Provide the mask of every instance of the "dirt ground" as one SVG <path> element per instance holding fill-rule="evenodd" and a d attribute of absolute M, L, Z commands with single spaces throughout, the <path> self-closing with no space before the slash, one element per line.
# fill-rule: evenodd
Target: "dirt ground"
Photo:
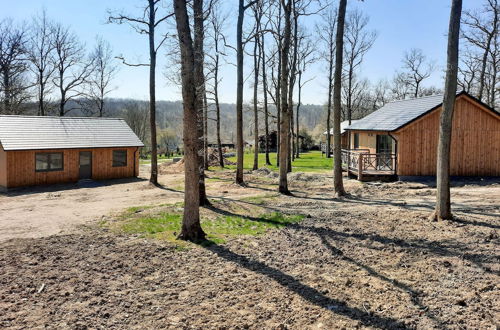
<path fill-rule="evenodd" d="M 100 187 L 50 191 L 16 192 L 0 198 L 2 243 L 0 250 L 0 327 L 16 329 L 33 328 L 121 328 L 222 329 L 232 328 L 315 329 L 388 328 L 399 329 L 498 329 L 500 325 L 500 238 L 500 185 L 498 180 L 469 180 L 455 183 L 452 192 L 455 221 L 429 222 L 427 218 L 433 205 L 435 190 L 430 184 L 406 182 L 382 183 L 362 183 L 347 179 L 345 185 L 351 196 L 341 199 L 333 199 L 331 175 L 293 173 L 290 178 L 293 197 L 272 198 L 262 206 L 271 211 L 305 215 L 306 219 L 299 223 L 255 237 L 240 236 L 222 245 L 196 246 L 179 252 L 171 243 L 112 233 L 95 225 L 104 215 L 107 219 L 124 207 L 172 202 L 182 199 L 182 176 L 174 174 L 162 175 L 163 189 L 149 187 L 146 181 L 123 182 L 113 186 L 107 183 Z M 249 187 L 242 188 L 231 183 L 233 174 L 228 172 L 209 173 L 208 192 L 218 208 L 247 196 L 265 196 L 275 192 L 276 177 L 271 173 L 261 172 L 246 176 Z"/>
<path fill-rule="evenodd" d="M 164 175 L 160 175 L 159 181 L 163 188 L 157 188 L 149 185 L 149 166 L 142 165 L 140 178 L 112 180 L 96 182 L 75 184 L 62 184 L 50 186 L 30 187 L 11 190 L 7 193 L 0 193 L 0 242 L 14 238 L 30 238 L 45 237 L 49 235 L 74 231 L 76 225 L 88 224 L 131 206 L 138 206 L 157 203 L 169 203 L 183 200 L 183 174 L 177 169 L 173 171 L 165 171 Z M 213 183 L 208 191 L 218 197 L 218 183 Z M 258 193 L 250 190 L 243 195 Z"/>

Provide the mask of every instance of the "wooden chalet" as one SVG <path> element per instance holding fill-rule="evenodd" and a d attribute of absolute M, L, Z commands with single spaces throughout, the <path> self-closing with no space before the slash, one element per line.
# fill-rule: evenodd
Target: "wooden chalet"
<path fill-rule="evenodd" d="M 105 118 L 48 117 L 26 116 L 0 116 L 0 189 L 36 185 L 75 182 L 81 179 L 93 179 L 97 180 L 121 178 L 139 176 L 139 149 L 144 146 L 123 119 Z"/>
<path fill-rule="evenodd" d="M 342 161 L 344 170 L 361 180 L 378 179 L 388 179 L 407 176 L 432 176 L 436 174 L 439 127 L 439 119 L 442 107 L 443 95 L 437 95 L 426 97 L 392 102 L 346 128 L 349 136 L 349 147 L 342 150 Z M 451 161 L 450 176 L 500 176 L 500 114 L 466 92 L 457 93 L 453 120 L 451 150 Z"/>

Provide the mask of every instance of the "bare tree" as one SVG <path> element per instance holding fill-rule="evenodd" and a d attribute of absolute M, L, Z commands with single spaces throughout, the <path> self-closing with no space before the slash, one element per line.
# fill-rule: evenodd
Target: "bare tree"
<path fill-rule="evenodd" d="M 253 0 L 246 4 L 245 5 L 245 0 L 239 0 L 238 3 L 237 36 L 237 88 L 236 111 L 236 142 L 237 166 L 235 182 L 240 185 L 244 185 L 243 172 L 244 149 L 243 132 L 243 67 L 244 51 L 243 30 L 243 26 L 245 11 L 259 0 Z"/>
<path fill-rule="evenodd" d="M 142 11 L 142 16 L 132 16 L 121 13 L 114 14 L 110 12 L 108 20 L 110 23 L 123 24 L 127 24 L 135 31 L 140 34 L 144 34 L 148 36 L 149 44 L 149 63 L 137 63 L 133 64 L 129 63 L 122 57 L 121 58 L 124 64 L 130 66 L 148 66 L 149 68 L 150 119 L 151 141 L 151 171 L 150 182 L 155 185 L 158 185 L 157 141 L 156 130 L 156 60 L 158 51 L 168 37 L 167 35 L 160 36 L 158 44 L 155 36 L 157 27 L 173 15 L 169 14 L 157 17 L 158 12 L 160 9 L 160 0 L 144 0 L 146 3 Z"/>
<path fill-rule="evenodd" d="M 347 0 L 339 0 L 338 16 L 337 21 L 336 40 L 335 53 L 336 51 L 335 62 L 334 82 L 333 93 L 333 101 L 334 121 L 333 125 L 334 143 L 334 150 L 333 154 L 334 160 L 334 168 L 333 172 L 334 178 L 334 185 L 335 195 L 338 197 L 346 195 L 343 184 L 342 172 L 341 147 L 340 119 L 341 115 L 341 91 L 342 75 L 343 53 L 343 48 L 344 32 Z"/>
<path fill-rule="evenodd" d="M 263 33 L 260 39 L 259 50 L 259 55 L 262 61 L 262 73 L 263 95 L 263 108 L 264 114 L 265 136 L 265 143 L 264 147 L 265 151 L 265 161 L 266 165 L 271 165 L 269 153 L 269 119 L 268 96 L 268 89 L 266 67 L 266 55 L 265 38 L 267 34 Z"/>
<path fill-rule="evenodd" d="M 34 75 L 34 84 L 37 90 L 38 115 L 43 116 L 47 115 L 47 110 L 48 96 L 51 92 L 52 86 L 50 85 L 51 79 L 56 69 L 51 57 L 54 47 L 53 24 L 48 18 L 44 9 L 38 16 L 33 17 L 31 27 L 30 39 L 28 49 L 27 56 L 30 63 L 30 68 Z"/>
<path fill-rule="evenodd" d="M 352 120 L 353 104 L 360 100 L 355 100 L 354 97 L 357 91 L 355 77 L 356 71 L 361 65 L 365 55 L 373 45 L 377 37 L 376 31 L 369 31 L 367 28 L 369 22 L 369 18 L 360 11 L 356 9 L 349 12 L 346 23 L 344 40 L 345 38 L 345 47 L 344 51 L 346 60 L 345 61 L 345 67 L 347 83 L 345 85 L 345 102 L 347 113 L 347 119 L 350 125 Z"/>
<path fill-rule="evenodd" d="M 130 101 L 125 104 L 122 110 L 123 115 L 125 120 L 132 130 L 138 136 L 141 141 L 145 141 L 148 137 L 148 128 L 149 118 L 148 107 L 146 102 L 134 101 Z"/>
<path fill-rule="evenodd" d="M 437 183 L 436 206 L 435 211 L 431 218 L 435 220 L 452 219 L 450 195 L 450 155 L 452 132 L 453 115 L 455 103 L 457 83 L 459 44 L 460 22 L 462 7 L 462 0 L 452 0 L 448 35 L 447 58 L 447 68 L 445 82 L 445 88 L 442 109 L 440 117 L 439 138 L 437 156 Z"/>
<path fill-rule="evenodd" d="M 409 97 L 412 93 L 412 88 L 409 80 L 407 75 L 401 72 L 396 72 L 392 80 L 391 88 L 392 98 L 396 100 L 403 100 Z"/>
<path fill-rule="evenodd" d="M 280 135 L 279 164 L 279 193 L 290 195 L 287 178 L 289 162 L 290 146 L 290 121 L 291 121 L 288 92 L 289 76 L 289 65 L 288 67 L 291 38 L 291 28 L 292 2 L 295 0 L 287 0 L 286 4 L 284 0 L 282 0 L 282 6 L 284 14 L 283 18 L 284 22 L 284 28 L 281 53 L 281 71 L 280 84 L 281 90 L 280 95 L 281 99 L 280 103 L 281 109 L 279 110 L 281 114 L 280 121 Z"/>
<path fill-rule="evenodd" d="M 207 160 L 205 156 L 206 146 L 205 136 L 206 128 L 205 130 L 206 116 L 205 114 L 206 104 L 204 64 L 204 19 L 203 0 L 193 0 L 194 36 L 194 42 L 193 46 L 194 56 L 194 80 L 196 91 L 196 107 L 198 114 L 198 122 L 197 129 L 198 135 L 199 179 L 200 206 L 209 205 L 210 203 L 206 195 L 205 182 L 205 176 L 204 172 Z"/>
<path fill-rule="evenodd" d="M 16 27 L 10 18 L 0 22 L 0 100 L 1 102 L 0 113 L 7 114 L 20 114 L 22 111 L 22 105 L 30 98 L 27 89 L 31 86 L 26 83 L 27 79 L 26 74 L 28 69 L 28 65 L 26 61 L 26 47 L 27 41 L 26 30 L 20 27 Z"/>
<path fill-rule="evenodd" d="M 184 114 L 183 123 L 184 127 L 185 177 L 184 212 L 181 232 L 178 238 L 186 240 L 196 241 L 205 239 L 206 235 L 201 227 L 199 209 L 200 199 L 199 188 L 199 180 L 198 133 L 193 127 L 197 127 L 198 123 L 197 95 L 195 76 L 195 64 L 194 51 L 186 3 L 186 0 L 174 0 L 174 9 L 176 21 L 177 31 L 181 53 L 181 66 L 182 88 Z"/>
<path fill-rule="evenodd" d="M 59 107 L 59 116 L 63 116 L 75 108 L 66 109 L 68 101 L 84 95 L 83 85 L 87 82 L 87 79 L 92 73 L 93 62 L 84 63 L 85 55 L 84 45 L 80 43 L 76 35 L 69 30 L 70 29 L 59 24 L 54 24 L 52 28 L 53 30 L 53 39 L 54 49 L 51 58 L 56 69 L 53 83 L 58 89 L 60 94 Z"/>
<path fill-rule="evenodd" d="M 498 43 L 498 31 L 500 23 L 500 8 L 498 0 L 486 0 L 482 11 L 464 11 L 464 16 L 462 22 L 464 29 L 462 36 L 468 43 L 476 48 L 481 52 L 480 59 L 480 67 L 478 81 L 478 86 L 477 95 L 480 100 L 484 100 L 484 95 L 486 91 L 486 85 L 489 57 L 495 44 Z"/>
<path fill-rule="evenodd" d="M 100 37 L 96 37 L 96 44 L 94 49 L 90 56 L 90 60 L 93 64 L 92 72 L 88 79 L 89 90 L 87 91 L 87 96 L 92 103 L 92 107 L 99 117 L 103 117 L 105 112 L 105 99 L 109 93 L 113 90 L 111 86 L 111 82 L 115 75 L 118 68 L 117 67 L 114 61 L 111 45 Z"/>
<path fill-rule="evenodd" d="M 430 60 L 429 62 L 421 49 L 412 48 L 404 54 L 403 63 L 403 67 L 405 70 L 404 74 L 408 83 L 412 88 L 414 97 L 417 98 L 420 90 L 422 81 L 430 77 L 430 76 L 434 70 L 434 65 Z"/>
<path fill-rule="evenodd" d="M 261 35 L 260 34 L 262 17 L 263 17 L 263 2 L 257 2 L 252 5 L 252 10 L 255 23 L 254 45 L 253 49 L 254 69 L 253 103 L 254 123 L 254 151 L 253 170 L 257 170 L 259 167 L 259 134 L 258 95 L 259 77 L 261 61 L 261 53 L 259 48 Z M 264 62 L 262 62 L 262 66 L 266 66 Z"/>
<path fill-rule="evenodd" d="M 376 110 L 380 108 L 390 101 L 390 97 L 389 93 L 390 89 L 389 83 L 385 80 L 380 80 L 379 79 L 373 88 L 373 97 L 371 110 Z"/>
<path fill-rule="evenodd" d="M 211 58 L 211 62 L 209 65 L 209 69 L 213 74 L 211 91 L 207 91 L 212 94 L 215 105 L 216 119 L 215 118 L 216 126 L 216 134 L 219 163 L 220 167 L 224 169 L 224 161 L 221 143 L 221 122 L 219 96 L 220 68 L 221 57 L 225 56 L 224 42 L 225 38 L 224 32 L 224 21 L 228 18 L 221 14 L 221 9 L 217 2 L 211 9 L 210 22 L 211 28 L 208 35 L 212 40 L 214 50 L 213 55 L 208 54 L 209 58 Z"/>
<path fill-rule="evenodd" d="M 317 59 L 312 56 L 314 52 L 313 46 L 311 40 L 308 36 L 303 33 L 300 38 L 297 46 L 298 52 L 298 83 L 297 81 L 298 89 L 298 99 L 296 107 L 296 115 L 295 136 L 296 140 L 295 145 L 295 157 L 298 158 L 300 157 L 300 139 L 299 135 L 300 129 L 300 113 L 302 90 L 305 85 L 313 79 L 303 80 L 303 75 L 307 68 Z"/>
<path fill-rule="evenodd" d="M 478 77 L 477 74 L 481 69 L 481 63 L 480 56 L 476 54 L 469 48 L 462 52 L 461 52 L 459 68 L 458 74 L 458 86 L 462 89 L 468 93 L 476 94 L 476 90 Z"/>
<path fill-rule="evenodd" d="M 320 53 L 321 58 L 327 63 L 328 69 L 328 79 L 327 112 L 327 121 L 326 119 L 327 131 L 326 146 L 327 150 L 326 155 L 330 159 L 331 141 L 331 116 L 332 104 L 333 84 L 334 78 L 333 74 L 335 65 L 335 34 L 337 22 L 337 12 L 332 6 L 322 14 L 323 22 L 316 25 L 316 30 L 321 42 L 323 45 L 323 49 Z"/>

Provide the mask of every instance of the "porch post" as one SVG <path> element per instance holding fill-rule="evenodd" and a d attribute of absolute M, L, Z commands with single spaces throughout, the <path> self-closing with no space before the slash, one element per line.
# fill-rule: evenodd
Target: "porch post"
<path fill-rule="evenodd" d="M 358 156 L 358 181 L 362 181 L 363 177 L 363 153 L 359 153 Z"/>

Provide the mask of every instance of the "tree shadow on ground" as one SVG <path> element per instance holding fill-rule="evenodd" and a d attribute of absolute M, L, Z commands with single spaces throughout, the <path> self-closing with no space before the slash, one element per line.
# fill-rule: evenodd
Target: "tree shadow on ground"
<path fill-rule="evenodd" d="M 302 283 L 292 276 L 287 274 L 276 268 L 269 266 L 262 262 L 254 260 L 242 255 L 236 253 L 223 246 L 214 244 L 204 247 L 225 260 L 238 264 L 249 270 L 265 276 L 291 291 L 299 295 L 304 299 L 335 314 L 342 315 L 360 322 L 364 325 L 373 327 L 397 329 L 409 329 L 409 327 L 400 321 L 394 318 L 379 316 L 373 313 L 368 312 L 355 307 L 350 307 L 343 301 L 331 298 L 325 295 L 316 289 Z"/>
<path fill-rule="evenodd" d="M 413 240 L 406 240 L 381 236 L 377 234 L 355 233 L 349 233 L 337 231 L 329 228 L 322 227 L 306 226 L 299 224 L 294 224 L 289 227 L 301 229 L 313 232 L 321 236 L 325 236 L 335 240 L 344 240 L 349 238 L 353 238 L 360 241 L 369 240 L 377 242 L 388 246 L 392 245 L 409 250 L 420 250 L 428 252 L 438 256 L 458 257 L 467 260 L 488 273 L 499 275 L 498 272 L 494 272 L 490 268 L 483 265 L 484 261 L 496 262 L 499 256 L 497 255 L 487 255 L 472 253 L 467 253 L 469 247 L 458 244 L 451 246 L 447 246 L 440 242 L 434 241 L 429 241 L 421 239 L 417 241 Z"/>

